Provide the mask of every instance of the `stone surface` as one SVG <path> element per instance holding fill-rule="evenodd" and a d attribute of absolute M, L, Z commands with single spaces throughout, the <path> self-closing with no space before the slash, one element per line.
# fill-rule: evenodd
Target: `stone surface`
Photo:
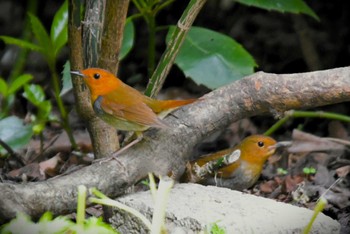
<path fill-rule="evenodd" d="M 214 222 L 225 229 L 227 233 L 301 233 L 313 215 L 313 211 L 268 199 L 235 191 L 229 189 L 210 186 L 204 186 L 196 184 L 176 184 L 170 194 L 166 214 L 166 223 L 169 233 L 197 233 L 213 224 Z M 115 214 L 111 220 L 112 224 L 116 228 L 123 233 L 148 233 L 147 228 L 143 226 L 139 220 L 130 214 L 116 210 Z M 119 198 L 118 201 L 123 203 L 138 210 L 151 220 L 153 209 L 153 201 L 150 192 L 146 191 Z M 315 221 L 311 233 L 339 233 L 340 229 L 340 224 L 336 221 L 321 213 Z"/>

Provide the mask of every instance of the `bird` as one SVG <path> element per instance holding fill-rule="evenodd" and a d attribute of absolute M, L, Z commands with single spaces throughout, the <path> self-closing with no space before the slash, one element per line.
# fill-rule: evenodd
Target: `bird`
<path fill-rule="evenodd" d="M 237 146 L 202 156 L 197 159 L 190 162 L 187 166 L 187 170 L 182 180 L 189 182 L 195 182 L 207 185 L 215 185 L 241 191 L 252 187 L 257 181 L 262 171 L 264 164 L 269 157 L 275 153 L 278 143 L 273 138 L 262 135 L 251 135 L 242 140 Z"/>
<path fill-rule="evenodd" d="M 123 151 L 142 140 L 142 132 L 152 127 L 157 128 L 167 128 L 169 127 L 162 119 L 173 110 L 182 106 L 192 103 L 198 99 L 176 100 L 159 100 L 148 97 L 130 86 L 124 83 L 112 73 L 106 70 L 98 68 L 90 68 L 78 71 L 72 71 L 69 73 L 76 75 L 81 76 L 90 91 L 91 97 L 91 102 L 93 109 L 97 116 L 110 125 L 119 130 L 136 132 L 137 139 L 123 147 Z M 117 152 L 121 153 L 121 149 Z"/>

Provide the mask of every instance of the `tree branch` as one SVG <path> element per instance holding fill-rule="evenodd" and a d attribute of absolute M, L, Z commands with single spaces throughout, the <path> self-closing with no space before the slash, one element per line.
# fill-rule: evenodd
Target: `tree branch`
<path fill-rule="evenodd" d="M 107 163 L 95 163 L 69 175 L 51 179 L 44 182 L 21 184 L 10 184 L 6 183 L 0 184 L 0 218 L 13 218 L 17 211 L 22 211 L 32 216 L 36 217 L 49 210 L 56 214 L 68 213 L 74 211 L 76 206 L 77 186 L 82 184 L 90 188 L 95 187 L 107 195 L 113 197 L 123 194 L 126 188 L 143 178 L 150 172 L 163 175 L 172 172 L 178 175 L 183 171 L 194 145 L 218 129 L 223 129 L 230 123 L 246 117 L 263 114 L 283 112 L 292 109 L 303 109 L 343 102 L 350 101 L 350 67 L 334 69 L 307 73 L 278 75 L 259 72 L 229 85 L 218 89 L 202 97 L 200 101 L 182 108 L 170 115 L 164 120 L 173 128 L 165 129 L 152 129 L 146 132 L 144 140 L 119 156 L 118 161 L 114 160 Z"/>

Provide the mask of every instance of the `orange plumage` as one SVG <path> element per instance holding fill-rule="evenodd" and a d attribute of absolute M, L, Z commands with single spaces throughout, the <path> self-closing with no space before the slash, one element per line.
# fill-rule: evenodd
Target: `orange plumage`
<path fill-rule="evenodd" d="M 124 83 L 111 73 L 105 70 L 97 68 L 91 68 L 80 71 L 73 71 L 72 74 L 82 76 L 91 93 L 91 102 L 97 115 L 106 122 L 120 130 L 131 131 L 143 131 L 151 127 L 163 128 L 167 125 L 160 119 L 168 113 L 173 110 L 184 105 L 194 102 L 197 99 L 181 100 L 157 100 L 144 95 L 135 89 L 129 86 Z"/>
<path fill-rule="evenodd" d="M 259 177 L 263 168 L 263 166 L 266 161 L 275 151 L 278 143 L 270 137 L 259 135 L 253 135 L 246 138 L 239 144 L 235 147 L 224 150 L 211 154 L 205 155 L 190 163 L 185 180 L 189 180 L 193 182 L 198 182 L 209 185 L 214 185 L 231 188 L 237 190 L 242 190 L 250 187 L 255 184 Z M 217 166 L 217 163 L 221 163 L 220 161 L 223 157 L 233 155 L 231 154 L 236 153 L 238 157 L 232 162 L 225 165 Z M 198 173 L 199 169 L 204 167 L 211 162 L 215 162 L 209 167 L 209 171 L 205 176 L 198 178 Z M 211 167 L 212 170 L 214 166 L 214 171 L 210 170 Z"/>

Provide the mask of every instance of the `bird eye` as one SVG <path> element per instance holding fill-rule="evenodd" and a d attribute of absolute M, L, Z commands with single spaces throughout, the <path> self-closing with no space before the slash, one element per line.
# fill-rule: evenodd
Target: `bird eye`
<path fill-rule="evenodd" d="M 264 146 L 264 142 L 260 141 L 259 140 L 258 145 L 259 147 L 263 147 Z"/>
<path fill-rule="evenodd" d="M 100 78 L 100 74 L 98 73 L 96 73 L 93 75 L 94 79 L 99 79 Z"/>

